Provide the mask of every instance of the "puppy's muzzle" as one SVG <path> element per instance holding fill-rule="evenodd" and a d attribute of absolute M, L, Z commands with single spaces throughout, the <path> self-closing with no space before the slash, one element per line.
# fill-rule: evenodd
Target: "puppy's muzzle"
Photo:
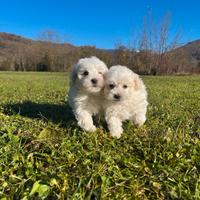
<path fill-rule="evenodd" d="M 113 96 L 115 100 L 119 101 L 121 98 L 122 97 L 118 94 L 114 94 Z"/>
<path fill-rule="evenodd" d="M 91 79 L 91 83 L 95 86 L 96 86 L 98 81 L 96 80 L 98 79 Z"/>

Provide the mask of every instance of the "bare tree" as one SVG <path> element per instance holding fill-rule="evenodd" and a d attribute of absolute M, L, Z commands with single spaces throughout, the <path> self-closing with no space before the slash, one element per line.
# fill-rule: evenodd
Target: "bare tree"
<path fill-rule="evenodd" d="M 139 38 L 137 49 L 139 50 L 140 54 L 138 54 L 138 57 L 141 57 L 143 65 L 143 70 L 146 69 L 147 74 L 151 74 L 162 73 L 166 71 L 165 69 L 168 65 L 169 58 L 167 58 L 171 55 L 166 53 L 174 49 L 178 46 L 178 42 L 180 38 L 180 32 L 177 33 L 173 39 L 172 37 L 171 39 L 169 29 L 170 31 L 170 13 L 166 13 L 162 20 L 161 21 L 160 25 L 155 25 L 151 12 L 148 12 L 147 16 L 143 18 L 143 26 L 142 31 Z"/>
<path fill-rule="evenodd" d="M 58 59 L 57 58 L 58 56 L 61 60 L 60 53 L 60 46 L 57 46 L 60 44 L 61 46 L 62 38 L 61 36 L 57 31 L 53 30 L 48 29 L 41 31 L 38 35 L 38 40 L 41 42 L 38 42 L 38 50 L 42 56 L 41 55 L 41 60 L 38 64 L 38 66 L 40 70 L 51 71 L 56 71 L 56 70 L 58 66 L 56 66 L 57 64 Z M 58 44 L 56 47 L 55 49 L 55 46 L 57 44 Z M 44 44 L 45 42 L 45 46 Z"/>
<path fill-rule="evenodd" d="M 63 42 L 62 39 L 61 35 L 56 31 L 51 29 L 44 29 L 46 30 L 41 30 L 43 31 L 39 32 L 38 37 L 37 37 L 39 41 L 54 43 L 58 43 Z"/>

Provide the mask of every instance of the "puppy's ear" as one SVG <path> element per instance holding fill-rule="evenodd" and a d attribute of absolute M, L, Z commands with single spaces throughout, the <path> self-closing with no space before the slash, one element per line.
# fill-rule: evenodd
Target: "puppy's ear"
<path fill-rule="evenodd" d="M 71 80 L 70 80 L 72 85 L 74 85 L 77 78 L 77 67 L 75 64 L 72 69 L 71 76 Z"/>
<path fill-rule="evenodd" d="M 141 80 L 139 76 L 140 75 L 134 74 L 134 88 L 136 91 L 141 89 L 143 85 Z"/>
<path fill-rule="evenodd" d="M 103 76 L 104 81 L 106 77 L 106 72 L 102 74 Z"/>
<path fill-rule="evenodd" d="M 108 71 L 108 68 L 106 68 L 103 74 L 103 78 L 105 79 L 107 75 Z M 107 66 L 106 65 L 106 67 L 107 67 Z"/>

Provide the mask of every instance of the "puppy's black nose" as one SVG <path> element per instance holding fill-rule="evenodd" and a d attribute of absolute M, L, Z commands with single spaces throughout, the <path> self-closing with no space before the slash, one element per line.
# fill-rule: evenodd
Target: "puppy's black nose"
<path fill-rule="evenodd" d="M 92 84 L 97 84 L 97 79 L 91 79 Z"/>
<path fill-rule="evenodd" d="M 118 94 L 114 94 L 114 99 L 119 100 L 120 100 L 121 96 Z"/>

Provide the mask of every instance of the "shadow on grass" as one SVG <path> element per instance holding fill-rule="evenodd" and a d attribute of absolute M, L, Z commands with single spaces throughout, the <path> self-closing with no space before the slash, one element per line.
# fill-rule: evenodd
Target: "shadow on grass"
<path fill-rule="evenodd" d="M 56 124 L 59 124 L 64 127 L 68 126 L 70 124 L 75 121 L 75 118 L 74 117 L 71 109 L 67 103 L 65 104 L 60 105 L 56 104 L 40 103 L 37 103 L 29 101 L 24 101 L 26 102 L 13 104 L 8 104 L 4 106 L 4 114 L 11 115 L 19 114 L 19 115 L 30 118 L 35 119 L 42 119 L 45 121 L 50 121 Z"/>

